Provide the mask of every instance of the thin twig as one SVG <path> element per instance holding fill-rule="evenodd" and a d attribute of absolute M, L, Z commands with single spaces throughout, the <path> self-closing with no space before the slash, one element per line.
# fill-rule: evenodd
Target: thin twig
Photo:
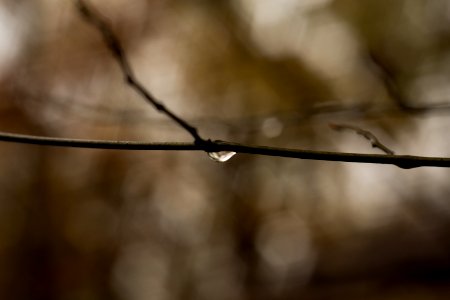
<path fill-rule="evenodd" d="M 374 134 L 369 131 L 360 128 L 352 125 L 332 123 L 328 125 L 333 129 L 337 131 L 346 130 L 351 130 L 362 136 L 370 142 L 373 148 L 377 148 L 389 155 L 395 155 L 394 151 L 390 149 L 382 143 L 379 140 Z"/>
<path fill-rule="evenodd" d="M 368 50 L 368 57 L 370 65 L 373 69 L 375 74 L 379 77 L 391 99 L 395 102 L 399 109 L 403 110 L 405 112 L 413 114 L 422 114 L 432 112 L 441 112 L 450 110 L 450 102 L 447 101 L 433 104 L 410 104 L 415 102 L 407 96 L 401 87 L 398 80 L 398 76 L 394 70 L 382 56 L 373 51 Z"/>
<path fill-rule="evenodd" d="M 151 92 L 146 89 L 139 81 L 134 74 L 134 72 L 126 56 L 120 41 L 110 28 L 105 20 L 96 12 L 94 13 L 92 9 L 87 6 L 83 0 L 75 0 L 80 13 L 85 19 L 89 23 L 99 30 L 107 47 L 111 52 L 118 63 L 124 76 L 126 83 L 138 93 L 158 111 L 166 115 L 191 135 L 194 139 L 195 143 L 200 144 L 206 142 L 198 133 L 197 129 L 181 118 L 170 110 L 153 96 Z"/>
<path fill-rule="evenodd" d="M 191 143 L 152 143 L 129 141 L 96 140 L 79 139 L 57 138 L 18 134 L 0 132 L 0 141 L 44 146 L 64 147 L 95 149 L 105 149 L 128 150 L 198 150 L 198 147 Z"/>
<path fill-rule="evenodd" d="M 336 104 L 312 106 L 312 109 L 305 111 L 296 111 L 292 109 L 282 110 L 274 110 L 259 114 L 249 114 L 231 117 L 206 116 L 189 119 L 189 123 L 202 124 L 215 126 L 224 126 L 228 128 L 239 128 L 240 132 L 248 134 L 252 133 L 261 134 L 261 123 L 268 118 L 275 117 L 286 127 L 293 126 L 302 125 L 313 117 L 324 115 L 345 115 L 347 119 L 351 119 L 366 118 L 364 119 L 391 117 L 401 113 L 407 113 L 409 112 L 397 107 L 384 108 L 373 110 L 374 107 L 369 103 L 363 103 L 350 106 L 337 103 Z M 112 108 L 106 105 L 96 104 L 90 104 L 84 99 L 70 95 L 60 95 L 49 93 L 43 90 L 32 88 L 25 85 L 21 86 L 16 85 L 15 87 L 10 87 L 12 93 L 23 95 L 26 100 L 18 99 L 14 99 L 20 103 L 22 101 L 33 102 L 36 106 L 45 102 L 52 104 L 52 109 L 57 109 L 58 113 L 67 110 L 71 110 L 71 114 L 75 113 L 76 117 L 91 121 L 102 122 L 105 124 L 116 123 L 118 119 L 123 120 L 125 118 L 128 123 L 144 123 L 159 126 L 166 126 L 168 122 L 173 123 L 170 119 L 165 120 L 152 118 L 140 109 L 122 109 Z M 423 113 L 436 113 L 449 114 L 450 110 L 442 109 L 440 112 L 434 104 L 423 108 L 430 111 L 415 112 L 416 114 Z M 6 113 L 5 111 L 0 111 L 0 115 Z"/>
<path fill-rule="evenodd" d="M 438 157 L 427 157 L 403 155 L 365 154 L 332 152 L 305 150 L 245 145 L 219 141 L 208 141 L 202 144 L 194 143 L 151 143 L 128 141 L 118 141 L 67 139 L 44 137 L 7 133 L 0 133 L 0 141 L 47 146 L 99 149 L 134 150 L 159 151 L 197 151 L 214 152 L 229 151 L 240 153 L 268 156 L 313 160 L 342 162 L 365 163 L 394 165 L 401 168 L 406 169 L 421 167 L 437 167 L 450 168 L 450 158 Z"/>

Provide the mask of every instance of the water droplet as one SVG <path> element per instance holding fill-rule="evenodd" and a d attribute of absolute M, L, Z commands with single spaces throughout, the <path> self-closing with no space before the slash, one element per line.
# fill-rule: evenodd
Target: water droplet
<path fill-rule="evenodd" d="M 213 160 L 219 162 L 225 162 L 232 158 L 236 153 L 237 152 L 229 151 L 221 151 L 217 152 L 208 152 L 208 156 Z"/>

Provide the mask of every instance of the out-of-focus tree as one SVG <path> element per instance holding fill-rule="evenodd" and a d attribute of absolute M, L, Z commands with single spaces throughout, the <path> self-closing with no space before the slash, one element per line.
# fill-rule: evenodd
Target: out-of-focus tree
<path fill-rule="evenodd" d="M 238 154 L 226 164 L 213 163 L 204 153 L 145 152 L 52 148 L 1 143 L 0 152 L 0 299 L 257 299 L 361 299 L 446 299 L 449 291 L 449 170 L 428 168 L 408 170 L 385 166 L 303 161 Z M 92 0 L 88 4 L 108 19 L 111 29 L 118 35 L 138 79 L 167 106 L 200 129 L 202 136 L 245 143 L 327 150 L 370 152 L 370 143 L 350 132 L 337 133 L 328 129 L 328 123 L 351 123 L 371 130 L 399 154 L 449 156 L 447 88 L 450 7 L 448 1 L 302 0 L 232 1 Z M 0 130 L 47 136 L 160 141 L 189 141 L 189 136 L 164 116 L 159 114 L 124 83 L 123 75 L 97 29 L 84 22 L 72 1 L 31 0 L 11 1 L 0 1 Z"/>

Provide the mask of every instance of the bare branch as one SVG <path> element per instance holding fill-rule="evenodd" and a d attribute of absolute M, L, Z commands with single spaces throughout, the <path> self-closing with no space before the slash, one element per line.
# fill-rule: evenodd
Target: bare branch
<path fill-rule="evenodd" d="M 75 0 L 79 11 L 86 21 L 99 30 L 106 45 L 113 55 L 113 56 L 118 63 L 124 76 L 126 83 L 132 88 L 148 102 L 158 111 L 166 115 L 191 135 L 194 139 L 195 143 L 202 143 L 207 142 L 198 133 L 197 129 L 191 125 L 167 108 L 159 101 L 138 81 L 128 60 L 121 44 L 116 36 L 110 28 L 105 20 L 101 17 L 99 13 L 95 12 L 85 4 L 84 0 Z"/>
<path fill-rule="evenodd" d="M 0 141 L 46 146 L 69 147 L 81 148 L 102 149 L 135 150 L 158 151 L 164 150 L 167 151 L 197 151 L 214 152 L 229 151 L 240 153 L 268 156 L 324 161 L 366 163 L 394 165 L 401 168 L 406 169 L 421 167 L 439 167 L 450 168 L 450 158 L 438 157 L 427 157 L 403 155 L 392 155 L 345 153 L 280 148 L 261 146 L 252 146 L 219 141 L 206 141 L 202 144 L 194 143 L 151 143 L 128 141 L 109 141 L 70 139 L 42 137 L 27 135 L 4 133 L 0 133 Z"/>
<path fill-rule="evenodd" d="M 0 133 L 0 141 L 49 146 L 105 149 L 138 150 L 204 151 L 210 153 L 231 152 L 313 160 L 344 162 L 387 164 L 394 165 L 406 169 L 427 166 L 450 168 L 450 158 L 409 156 L 389 154 L 385 155 L 369 154 L 346 153 L 315 151 L 244 145 L 220 141 L 204 140 L 198 133 L 197 129 L 168 109 L 153 96 L 136 78 L 130 64 L 118 39 L 101 16 L 89 8 L 83 0 L 74 0 L 80 13 L 86 20 L 101 33 L 106 45 L 119 65 L 127 83 L 131 87 L 157 110 L 168 117 L 185 130 L 194 138 L 194 143 L 150 143 L 126 141 L 109 141 L 66 139 L 43 137 L 5 133 Z M 373 144 L 380 147 L 377 139 L 364 134 Z"/>
<path fill-rule="evenodd" d="M 413 105 L 411 101 L 399 85 L 396 73 L 383 57 L 373 51 L 368 50 L 368 60 L 375 74 L 379 77 L 391 99 L 395 102 L 399 109 L 403 110 L 405 112 L 413 114 L 423 114 L 431 112 L 441 112 L 450 110 L 450 102 L 447 101 L 434 104 L 418 104 Z"/>
<path fill-rule="evenodd" d="M 379 141 L 377 137 L 369 131 L 361 129 L 361 128 L 351 125 L 341 124 L 336 124 L 333 123 L 328 125 L 333 129 L 337 131 L 346 130 L 351 130 L 362 136 L 370 142 L 373 148 L 377 148 L 389 155 L 395 155 L 394 151 L 390 149 Z"/>

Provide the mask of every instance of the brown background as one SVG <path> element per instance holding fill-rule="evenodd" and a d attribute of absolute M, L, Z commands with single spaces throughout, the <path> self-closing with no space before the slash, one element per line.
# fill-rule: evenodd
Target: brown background
<path fill-rule="evenodd" d="M 225 164 L 215 163 L 201 152 L 143 152 L 54 148 L 0 143 L 0 298 L 5 299 L 359 299 L 447 299 L 450 290 L 449 229 L 450 201 L 449 170 L 433 168 L 404 170 L 391 166 L 362 165 L 238 155 Z M 445 0 L 309 0 L 258 1 L 92 0 L 91 4 L 108 20 L 123 43 L 138 78 L 167 106 L 200 129 L 202 136 L 244 143 L 319 150 L 378 153 L 367 141 L 351 132 L 332 132 L 328 123 L 348 123 L 370 130 L 396 153 L 450 157 L 448 134 L 450 123 L 447 110 L 450 34 L 450 2 Z M 0 131 L 57 137 L 149 141 L 191 141 L 190 136 L 148 105 L 124 83 L 119 68 L 104 45 L 98 32 L 81 19 L 72 1 L 42 0 L 0 1 Z"/>

